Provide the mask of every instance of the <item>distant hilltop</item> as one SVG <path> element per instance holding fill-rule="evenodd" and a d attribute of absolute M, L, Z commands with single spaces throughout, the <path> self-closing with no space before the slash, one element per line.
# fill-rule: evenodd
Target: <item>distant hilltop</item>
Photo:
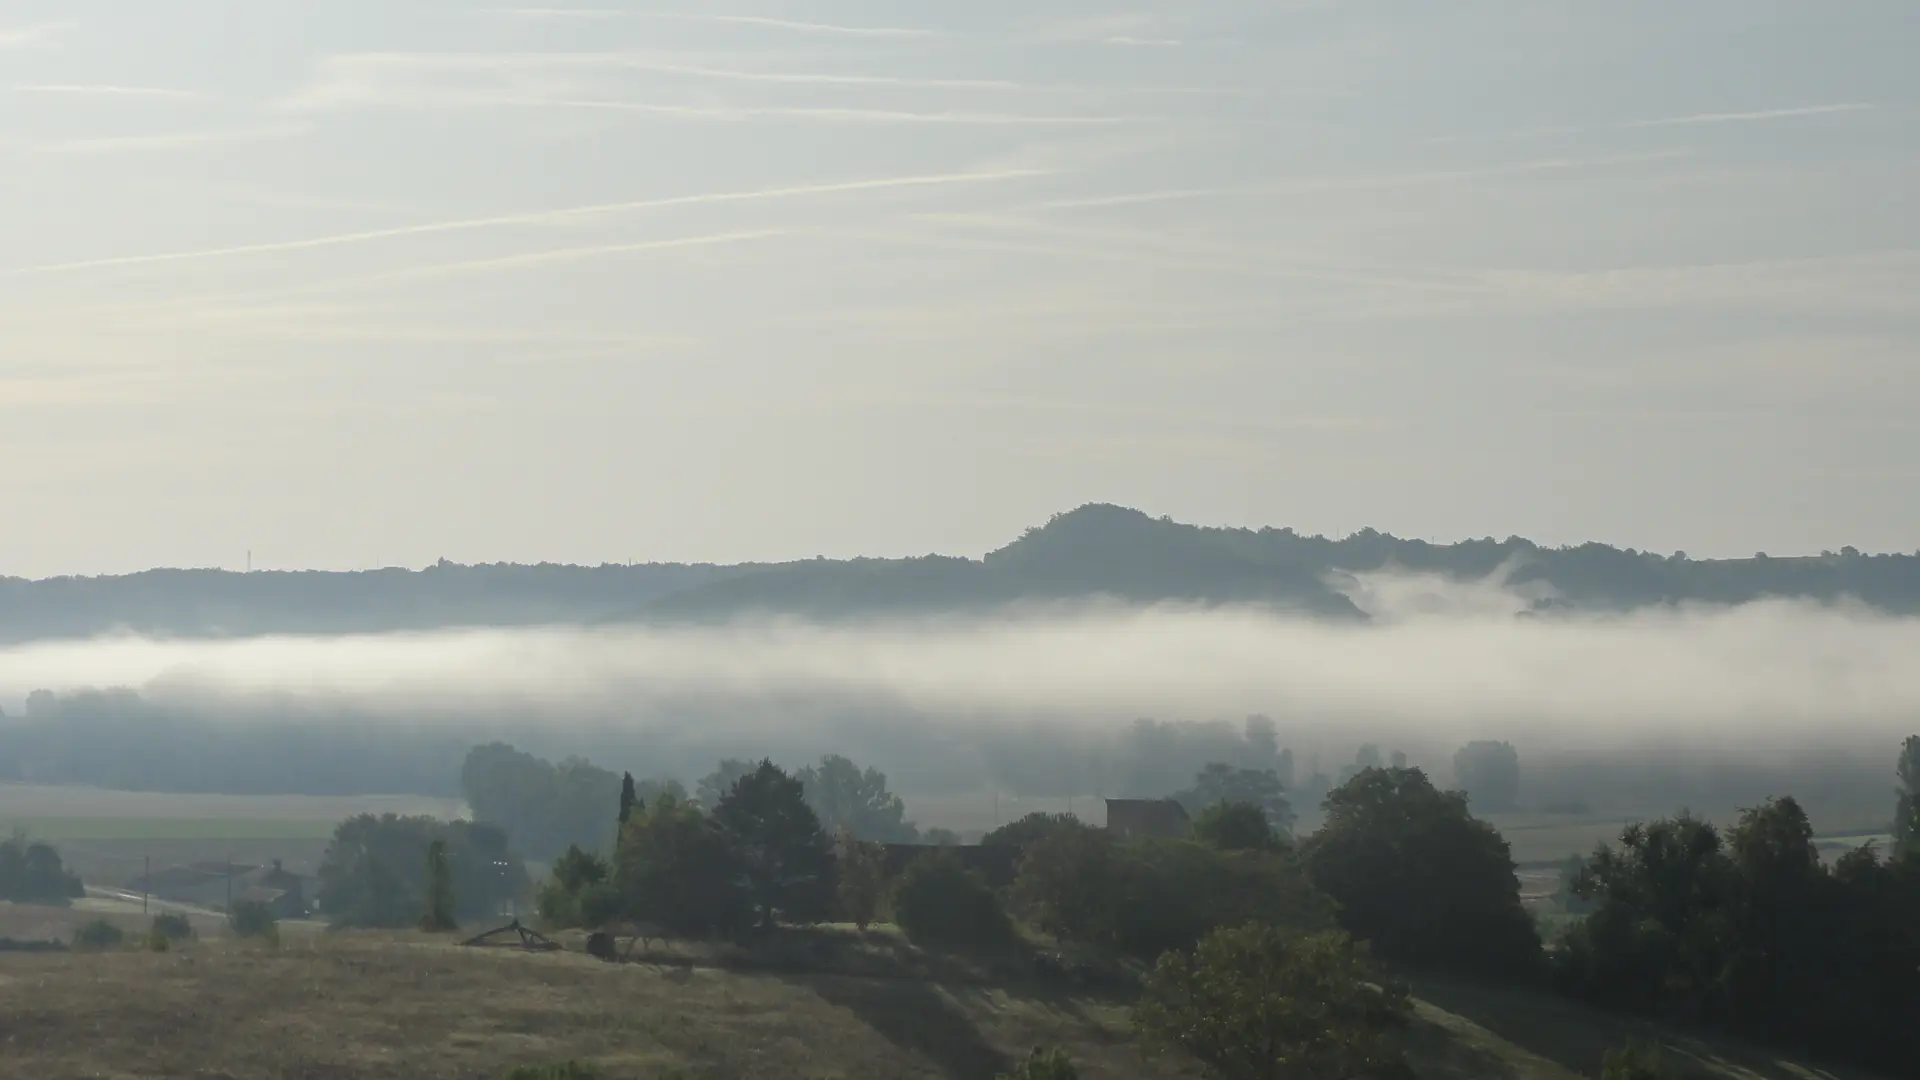
<path fill-rule="evenodd" d="M 1365 530 L 1342 539 L 1301 535 L 1289 529 L 1212 528 L 1183 524 L 1113 505 L 1089 505 L 1060 515 L 980 559 L 940 556 L 732 565 L 455 565 L 349 572 L 238 572 L 211 570 L 156 570 L 110 578 L 0 579 L 0 641 L 82 637 L 118 631 L 181 637 L 240 636 L 267 633 L 358 633 L 463 626 L 510 626 L 699 620 L 765 613 L 822 619 L 976 611 L 1029 602 L 1088 600 L 1263 605 L 1332 620 L 1366 617 L 1332 582 L 1340 575 L 1398 568 L 1476 581 L 1507 569 L 1509 585 L 1552 594 L 1554 608 L 1610 611 L 1677 602 L 1743 603 L 1775 596 L 1835 601 L 1848 597 L 1888 613 L 1920 612 L 1920 556 L 1841 553 L 1809 557 L 1700 560 L 1596 544 L 1548 549 L 1518 537 L 1436 544 Z"/>

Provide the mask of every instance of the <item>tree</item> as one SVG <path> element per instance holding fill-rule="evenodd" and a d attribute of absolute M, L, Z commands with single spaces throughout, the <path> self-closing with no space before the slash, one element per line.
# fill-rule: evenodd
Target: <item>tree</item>
<path fill-rule="evenodd" d="M 0 845 L 0 901 L 31 904 L 64 906 L 74 899 L 84 896 L 84 886 L 79 876 L 67 870 L 57 850 L 45 842 L 31 841 L 22 833 L 16 833 Z"/>
<path fill-rule="evenodd" d="M 987 946 L 1003 944 L 1014 939 L 1013 926 L 994 893 L 980 876 L 964 867 L 955 852 L 944 850 L 917 857 L 902 873 L 892 890 L 891 903 L 894 921 L 914 943 L 956 946 Z"/>
<path fill-rule="evenodd" d="M 834 892 L 832 880 L 833 864 L 830 842 L 816 814 L 807 803 L 801 782 L 766 759 L 753 772 L 741 777 L 715 807 L 713 819 L 729 835 L 745 873 L 749 891 L 763 927 L 772 928 L 777 914 L 794 921 L 814 921 L 828 914 Z"/>
<path fill-rule="evenodd" d="M 696 788 L 696 799 L 700 806 L 710 811 L 717 806 L 723 797 L 732 790 L 737 781 L 755 770 L 754 763 L 739 759 L 728 758 L 720 761 L 714 771 L 699 781 Z"/>
<path fill-rule="evenodd" d="M 1475 808 L 1487 813 L 1504 813 L 1516 810 L 1520 787 L 1520 768 L 1517 750 L 1508 742 L 1479 741 L 1468 744 L 1456 752 L 1453 764 L 1456 785 L 1467 794 Z"/>
<path fill-rule="evenodd" d="M 553 864 L 548 881 L 542 884 L 536 898 L 536 909 L 543 923 L 552 928 L 583 927 L 598 927 L 618 916 L 625 904 L 613 879 L 613 868 L 609 861 L 573 845 Z"/>
<path fill-rule="evenodd" d="M 440 837 L 429 842 L 426 858 L 426 909 L 421 919 L 421 930 L 430 933 L 447 933 L 458 929 L 454 888 L 446 841 Z"/>
<path fill-rule="evenodd" d="M 621 822 L 633 808 L 666 793 L 684 798 L 684 789 L 674 780 L 635 781 L 630 774 L 617 774 L 576 756 L 555 764 L 499 742 L 471 748 L 461 768 L 460 787 L 477 820 L 507 830 L 521 850 L 536 858 L 553 858 L 570 846 L 605 854 L 613 849 Z M 619 815 L 608 815 L 607 809 L 619 805 Z"/>
<path fill-rule="evenodd" d="M 613 866 L 613 879 L 624 915 L 652 921 L 677 934 L 736 933 L 752 923 L 752 899 L 745 874 L 730 835 L 694 805 L 666 795 L 635 814 L 622 833 Z"/>
<path fill-rule="evenodd" d="M 840 755 L 827 755 L 815 766 L 804 768 L 797 774 L 807 800 L 826 829 L 835 832 L 846 829 L 859 839 L 887 843 L 913 843 L 919 839 L 918 829 L 905 819 L 905 806 L 901 799 L 888 790 L 886 775 L 872 768 L 861 769 L 852 761 Z"/>
<path fill-rule="evenodd" d="M 1368 769 L 1328 795 L 1324 804 L 1326 822 L 1302 850 L 1313 882 L 1340 904 L 1343 927 L 1356 936 L 1371 941 L 1383 956 L 1403 962 L 1485 972 L 1510 973 L 1532 969 L 1540 957 L 1540 943 L 1533 921 L 1521 905 L 1518 881 L 1509 846 L 1491 826 L 1470 816 L 1463 794 L 1438 791 L 1419 769 Z"/>
<path fill-rule="evenodd" d="M 885 872 L 884 849 L 877 843 L 857 839 L 851 832 L 843 831 L 837 837 L 837 872 L 839 907 L 842 916 L 865 932 L 877 916 L 885 891 Z"/>
<path fill-rule="evenodd" d="M 1275 831 L 1290 832 L 1296 820 L 1277 773 L 1271 769 L 1242 769 L 1218 762 L 1209 764 L 1197 773 L 1190 788 L 1173 796 L 1192 815 L 1198 815 L 1208 806 L 1225 802 L 1249 803 L 1261 808 Z"/>
<path fill-rule="evenodd" d="M 444 841 L 456 900 L 455 919 L 491 918 L 507 903 L 524 897 L 530 885 L 522 858 L 507 845 L 505 833 L 495 826 L 389 815 L 359 815 L 338 825 L 319 866 L 317 901 L 336 926 L 398 929 L 414 926 L 426 907 L 429 889 L 426 870 L 429 845 L 436 839 Z"/>
<path fill-rule="evenodd" d="M 1276 837 L 1265 814 L 1257 805 L 1241 802 L 1221 802 L 1208 807 L 1195 819 L 1192 828 L 1193 837 L 1200 842 L 1223 850 L 1240 851 L 1269 851 L 1276 846 Z"/>
<path fill-rule="evenodd" d="M 1920 735 L 1912 735 L 1904 741 L 1896 770 L 1899 783 L 1896 790 L 1896 807 L 1892 831 L 1895 847 L 1901 849 L 1920 844 Z"/>
<path fill-rule="evenodd" d="M 1056 814 L 1036 811 L 986 833 L 981 840 L 982 846 L 1004 846 L 1025 849 L 1058 831 L 1075 829 L 1086 830 L 1095 828 L 1082 822 L 1076 816 L 1069 813 Z"/>
<path fill-rule="evenodd" d="M 623 773 L 617 817 L 618 825 L 623 826 L 629 821 L 635 809 L 642 805 L 636 789 L 635 780 L 631 772 Z"/>
<path fill-rule="evenodd" d="M 1152 1045 L 1184 1051 L 1216 1080 L 1291 1080 L 1410 1075 L 1392 1037 L 1406 1023 L 1413 1011 L 1406 989 L 1371 968 L 1364 948 L 1338 932 L 1301 937 L 1268 926 L 1252 924 L 1212 932 L 1191 952 L 1175 951 L 1163 956 L 1147 978 L 1134 1017 L 1135 1026 Z"/>

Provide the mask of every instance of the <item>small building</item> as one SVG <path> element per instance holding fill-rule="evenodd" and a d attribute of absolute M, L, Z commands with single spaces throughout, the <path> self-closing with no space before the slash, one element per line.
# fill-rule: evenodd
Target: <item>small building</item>
<path fill-rule="evenodd" d="M 1185 808 L 1176 800 L 1106 799 L 1107 831 L 1122 839 L 1142 838 L 1183 839 L 1190 834 L 1191 820 Z"/>
<path fill-rule="evenodd" d="M 306 879 L 285 869 L 276 859 L 270 866 L 235 863 L 205 862 L 167 868 L 130 880 L 125 887 L 128 892 L 145 894 L 164 901 L 224 910 L 230 902 L 254 901 L 267 904 L 278 918 L 298 918 L 310 912 Z"/>

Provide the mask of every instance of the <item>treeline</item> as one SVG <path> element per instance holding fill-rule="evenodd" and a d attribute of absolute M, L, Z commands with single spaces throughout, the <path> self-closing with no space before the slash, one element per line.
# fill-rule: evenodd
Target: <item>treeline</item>
<path fill-rule="evenodd" d="M 756 763 L 727 758 L 697 784 L 695 799 L 677 779 L 659 778 L 636 781 L 631 774 L 621 776 L 576 756 L 554 764 L 501 742 L 473 747 L 461 768 L 461 791 L 476 819 L 510 832 L 517 847 L 531 857 L 547 861 L 571 846 L 602 854 L 612 851 L 617 841 L 617 822 L 604 811 L 623 795 L 647 805 L 667 796 L 684 803 L 714 807 L 739 779 L 755 771 Z M 829 830 L 880 843 L 917 843 L 924 833 L 905 817 L 905 803 L 889 790 L 885 774 L 838 755 L 828 755 L 794 774 L 808 806 Z"/>
<path fill-rule="evenodd" d="M 1107 597 L 1130 601 L 1267 604 L 1326 617 L 1360 619 L 1360 610 L 1327 582 L 1334 576 L 1392 567 L 1478 580 L 1508 567 L 1515 586 L 1547 585 L 1565 606 L 1606 610 L 1685 602 L 1737 604 L 1770 597 L 1855 598 L 1889 613 L 1920 612 L 1920 554 L 1865 555 L 1849 547 L 1816 556 L 1704 560 L 1593 543 L 1549 549 L 1517 537 L 1432 544 L 1366 529 L 1339 540 L 1281 529 L 1209 528 L 1180 524 L 1121 507 L 1094 505 L 1059 515 L 984 558 L 809 560 L 773 565 L 464 566 L 443 562 L 419 571 L 388 569 L 345 573 L 158 570 L 122 577 L 0 580 L 0 642 L 132 633 L 218 637 L 273 633 L 359 633 L 461 626 L 528 626 L 721 617 L 759 611 L 824 618 L 977 610 L 1026 602 Z"/>
<path fill-rule="evenodd" d="M 519 750 L 558 761 L 571 757 L 642 765 L 642 776 L 693 783 L 723 757 L 742 758 L 742 730 L 761 731 L 752 752 L 788 762 L 816 761 L 824 744 L 856 748 L 862 765 L 884 771 L 895 789 L 932 796 L 977 795 L 998 791 L 1019 798 L 1161 798 L 1184 790 L 1193 774 L 1212 763 L 1276 773 L 1296 812 L 1309 818 L 1329 791 L 1365 767 L 1413 763 L 1471 794 L 1477 811 L 1496 814 L 1515 808 L 1568 814 L 1622 816 L 1683 806 L 1748 806 L 1778 791 L 1796 791 L 1808 806 L 1858 822 L 1879 809 L 1860 794 L 1883 786 L 1884 764 L 1841 745 L 1767 757 L 1733 747 L 1704 766 L 1699 754 L 1636 747 L 1612 753 L 1570 753 L 1539 745 L 1325 747 L 1325 727 L 1259 715 L 1235 722 L 1142 719 L 1127 725 L 1014 723 L 1011 717 L 949 717 L 847 696 L 752 701 L 725 697 L 623 702 L 600 711 L 532 718 L 514 702 L 437 712 L 431 704 L 384 712 L 353 710 L 278 696 L 246 699 L 108 690 L 31 694 L 24 711 L 0 716 L 0 780 L 95 786 L 112 789 L 198 793 L 345 795 L 382 794 L 463 795 L 462 767 L 471 748 L 515 731 Z"/>

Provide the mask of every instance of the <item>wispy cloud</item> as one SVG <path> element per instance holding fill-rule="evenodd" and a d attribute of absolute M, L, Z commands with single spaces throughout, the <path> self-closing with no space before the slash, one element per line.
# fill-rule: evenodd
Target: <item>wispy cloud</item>
<path fill-rule="evenodd" d="M 1482 134 L 1436 136 L 1421 140 L 1428 145 L 1548 138 L 1605 131 L 1728 124 L 1760 123 L 1862 112 L 1879 108 L 1878 103 L 1848 102 L 1759 110 L 1695 113 L 1591 125 L 1556 125 Z"/>
<path fill-rule="evenodd" d="M 211 259 L 352 245 L 389 239 L 507 227 L 553 224 L 575 219 L 682 206 L 837 195 L 895 189 L 981 183 L 997 183 L 1045 175 L 1042 170 L 1001 170 L 884 178 L 756 190 L 700 193 L 632 201 L 589 205 L 336 234 L 294 240 L 189 251 L 115 257 L 17 268 L 15 274 L 51 273 Z"/>
<path fill-rule="evenodd" d="M 105 84 L 33 84 L 13 87 L 14 93 L 41 96 L 179 100 L 192 100 L 204 96 L 196 91 L 170 88 Z"/>
<path fill-rule="evenodd" d="M 1060 126 L 1113 124 L 1151 121 L 1151 117 L 1109 116 L 1038 115 L 949 111 L 929 112 L 840 107 L 787 107 L 697 106 L 659 103 L 601 100 L 564 99 L 548 101 L 521 101 L 514 104 L 639 113 L 662 116 L 727 121 L 747 121 L 759 119 L 780 119 L 835 123 L 938 124 L 989 126 L 1041 125 Z"/>
<path fill-rule="evenodd" d="M 758 16 L 664 13 L 651 16 L 657 18 L 696 21 L 720 24 L 760 27 L 804 33 L 886 38 L 918 38 L 935 36 L 938 31 L 923 28 L 885 27 L 833 24 Z"/>
<path fill-rule="evenodd" d="M 1878 107 L 1871 103 L 1839 103 L 1755 111 L 1703 113 L 1629 122 L 1617 126 L 1625 128 L 1634 128 L 1760 122 L 1866 111 Z"/>
<path fill-rule="evenodd" d="M 1236 91 L 1209 87 L 1137 85 L 1097 86 L 1036 83 L 1002 79 L 896 75 L 837 71 L 774 70 L 696 62 L 685 56 L 626 52 L 489 53 L 418 52 L 341 54 L 322 59 L 307 85 L 275 104 L 278 109 L 309 111 L 368 106 L 435 105 L 494 105 L 528 98 L 530 89 L 542 97 L 562 97 L 579 92 L 578 76 L 596 72 L 632 72 L 689 79 L 768 85 L 1119 96 L 1228 95 Z"/>

